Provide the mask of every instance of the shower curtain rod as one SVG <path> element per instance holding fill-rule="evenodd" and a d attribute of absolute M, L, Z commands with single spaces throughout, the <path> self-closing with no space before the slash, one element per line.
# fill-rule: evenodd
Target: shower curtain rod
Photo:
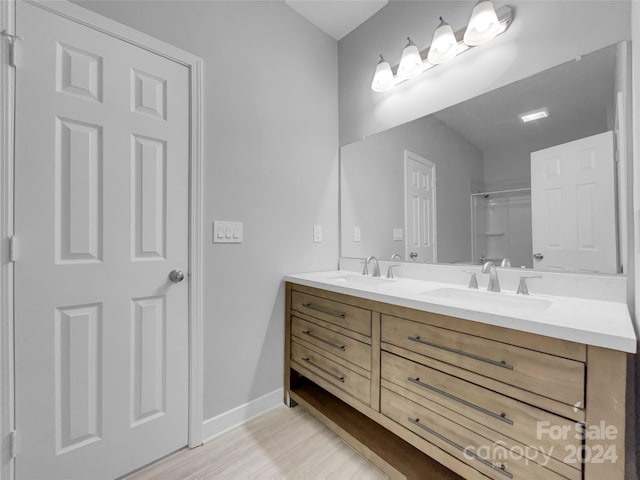
<path fill-rule="evenodd" d="M 496 191 L 491 191 L 475 193 L 472 193 L 471 196 L 479 196 L 495 194 L 517 193 L 528 191 L 531 191 L 531 188 L 517 188 L 519 189 L 515 189 Z"/>

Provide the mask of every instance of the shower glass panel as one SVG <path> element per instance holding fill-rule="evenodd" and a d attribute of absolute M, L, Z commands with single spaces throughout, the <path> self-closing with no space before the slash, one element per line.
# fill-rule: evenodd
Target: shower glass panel
<path fill-rule="evenodd" d="M 492 192 L 484 192 L 471 195 L 472 258 L 474 263 L 480 264 L 486 261 L 492 261 L 499 266 L 504 258 L 509 258 L 512 267 L 532 267 L 531 190 L 527 188 Z"/>

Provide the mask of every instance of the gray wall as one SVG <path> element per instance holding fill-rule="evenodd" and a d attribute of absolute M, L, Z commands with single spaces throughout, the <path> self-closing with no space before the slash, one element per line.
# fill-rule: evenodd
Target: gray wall
<path fill-rule="evenodd" d="M 286 273 L 336 268 L 338 255 L 338 164 L 337 43 L 280 2 L 162 1 L 82 1 L 83 6 L 204 58 L 204 149 L 205 230 L 204 267 L 204 419 L 210 418 L 282 387 L 284 294 L 281 278 Z M 211 223 L 213 219 L 244 221 L 244 243 L 240 245 L 211 245 Z M 313 224 L 323 224 L 324 243 L 312 244 Z"/>
<path fill-rule="evenodd" d="M 486 150 L 483 152 L 484 168 L 484 189 L 488 191 L 492 191 L 516 188 L 530 187 L 531 183 L 530 154 L 530 149 L 526 146 L 523 148 L 517 146 L 508 148 L 502 148 L 495 150 Z"/>
<path fill-rule="evenodd" d="M 483 177 L 482 152 L 454 131 L 433 116 L 428 116 L 341 147 L 342 176 L 341 180 L 342 257 L 365 257 L 372 254 L 382 259 L 389 259 L 394 252 L 400 254 L 405 262 L 404 241 L 393 241 L 392 228 L 404 228 L 404 149 L 409 150 L 435 163 L 437 180 L 436 199 L 438 262 L 447 262 L 469 261 L 471 256 L 471 231 L 469 201 L 472 186 L 482 185 Z M 361 226 L 361 242 L 353 242 L 354 226 Z"/>
<path fill-rule="evenodd" d="M 492 44 L 478 47 L 456 58 L 449 63 L 426 72 L 421 77 L 407 82 L 386 93 L 371 92 L 370 85 L 378 56 L 381 52 L 390 63 L 397 65 L 408 34 L 421 48 L 431 43 L 431 37 L 441 15 L 457 30 L 464 26 L 469 18 L 475 1 L 413 1 L 397 0 L 391 2 L 370 19 L 339 42 L 340 141 L 342 145 L 434 112 L 576 57 L 622 40 L 630 39 L 630 1 L 519 1 L 495 2 L 498 6 L 506 3 L 515 8 L 515 20 L 511 27 Z"/>

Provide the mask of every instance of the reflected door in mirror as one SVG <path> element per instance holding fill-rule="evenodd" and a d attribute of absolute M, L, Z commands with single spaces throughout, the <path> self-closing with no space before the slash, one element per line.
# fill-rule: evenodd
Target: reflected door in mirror
<path fill-rule="evenodd" d="M 437 262 L 436 224 L 436 168 L 435 163 L 405 149 L 405 219 L 406 247 L 405 258 L 420 262 Z"/>
<path fill-rule="evenodd" d="M 615 172 L 613 131 L 600 134 L 531 153 L 532 209 L 534 268 L 607 273 L 617 274 L 614 176 Z"/>

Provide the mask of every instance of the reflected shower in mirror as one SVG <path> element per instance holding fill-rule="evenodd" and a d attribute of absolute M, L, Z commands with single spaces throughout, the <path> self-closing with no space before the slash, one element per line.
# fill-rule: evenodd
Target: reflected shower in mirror
<path fill-rule="evenodd" d="M 625 106 L 617 97 L 628 92 L 628 44 L 622 43 L 594 52 L 491 92 L 345 146 L 341 147 L 341 256 L 362 258 L 372 254 L 384 260 L 398 254 L 403 261 L 478 264 L 489 259 L 499 264 L 507 257 L 511 266 L 551 270 L 617 273 L 619 265 L 616 224 L 616 179 L 614 136 Z"/>

